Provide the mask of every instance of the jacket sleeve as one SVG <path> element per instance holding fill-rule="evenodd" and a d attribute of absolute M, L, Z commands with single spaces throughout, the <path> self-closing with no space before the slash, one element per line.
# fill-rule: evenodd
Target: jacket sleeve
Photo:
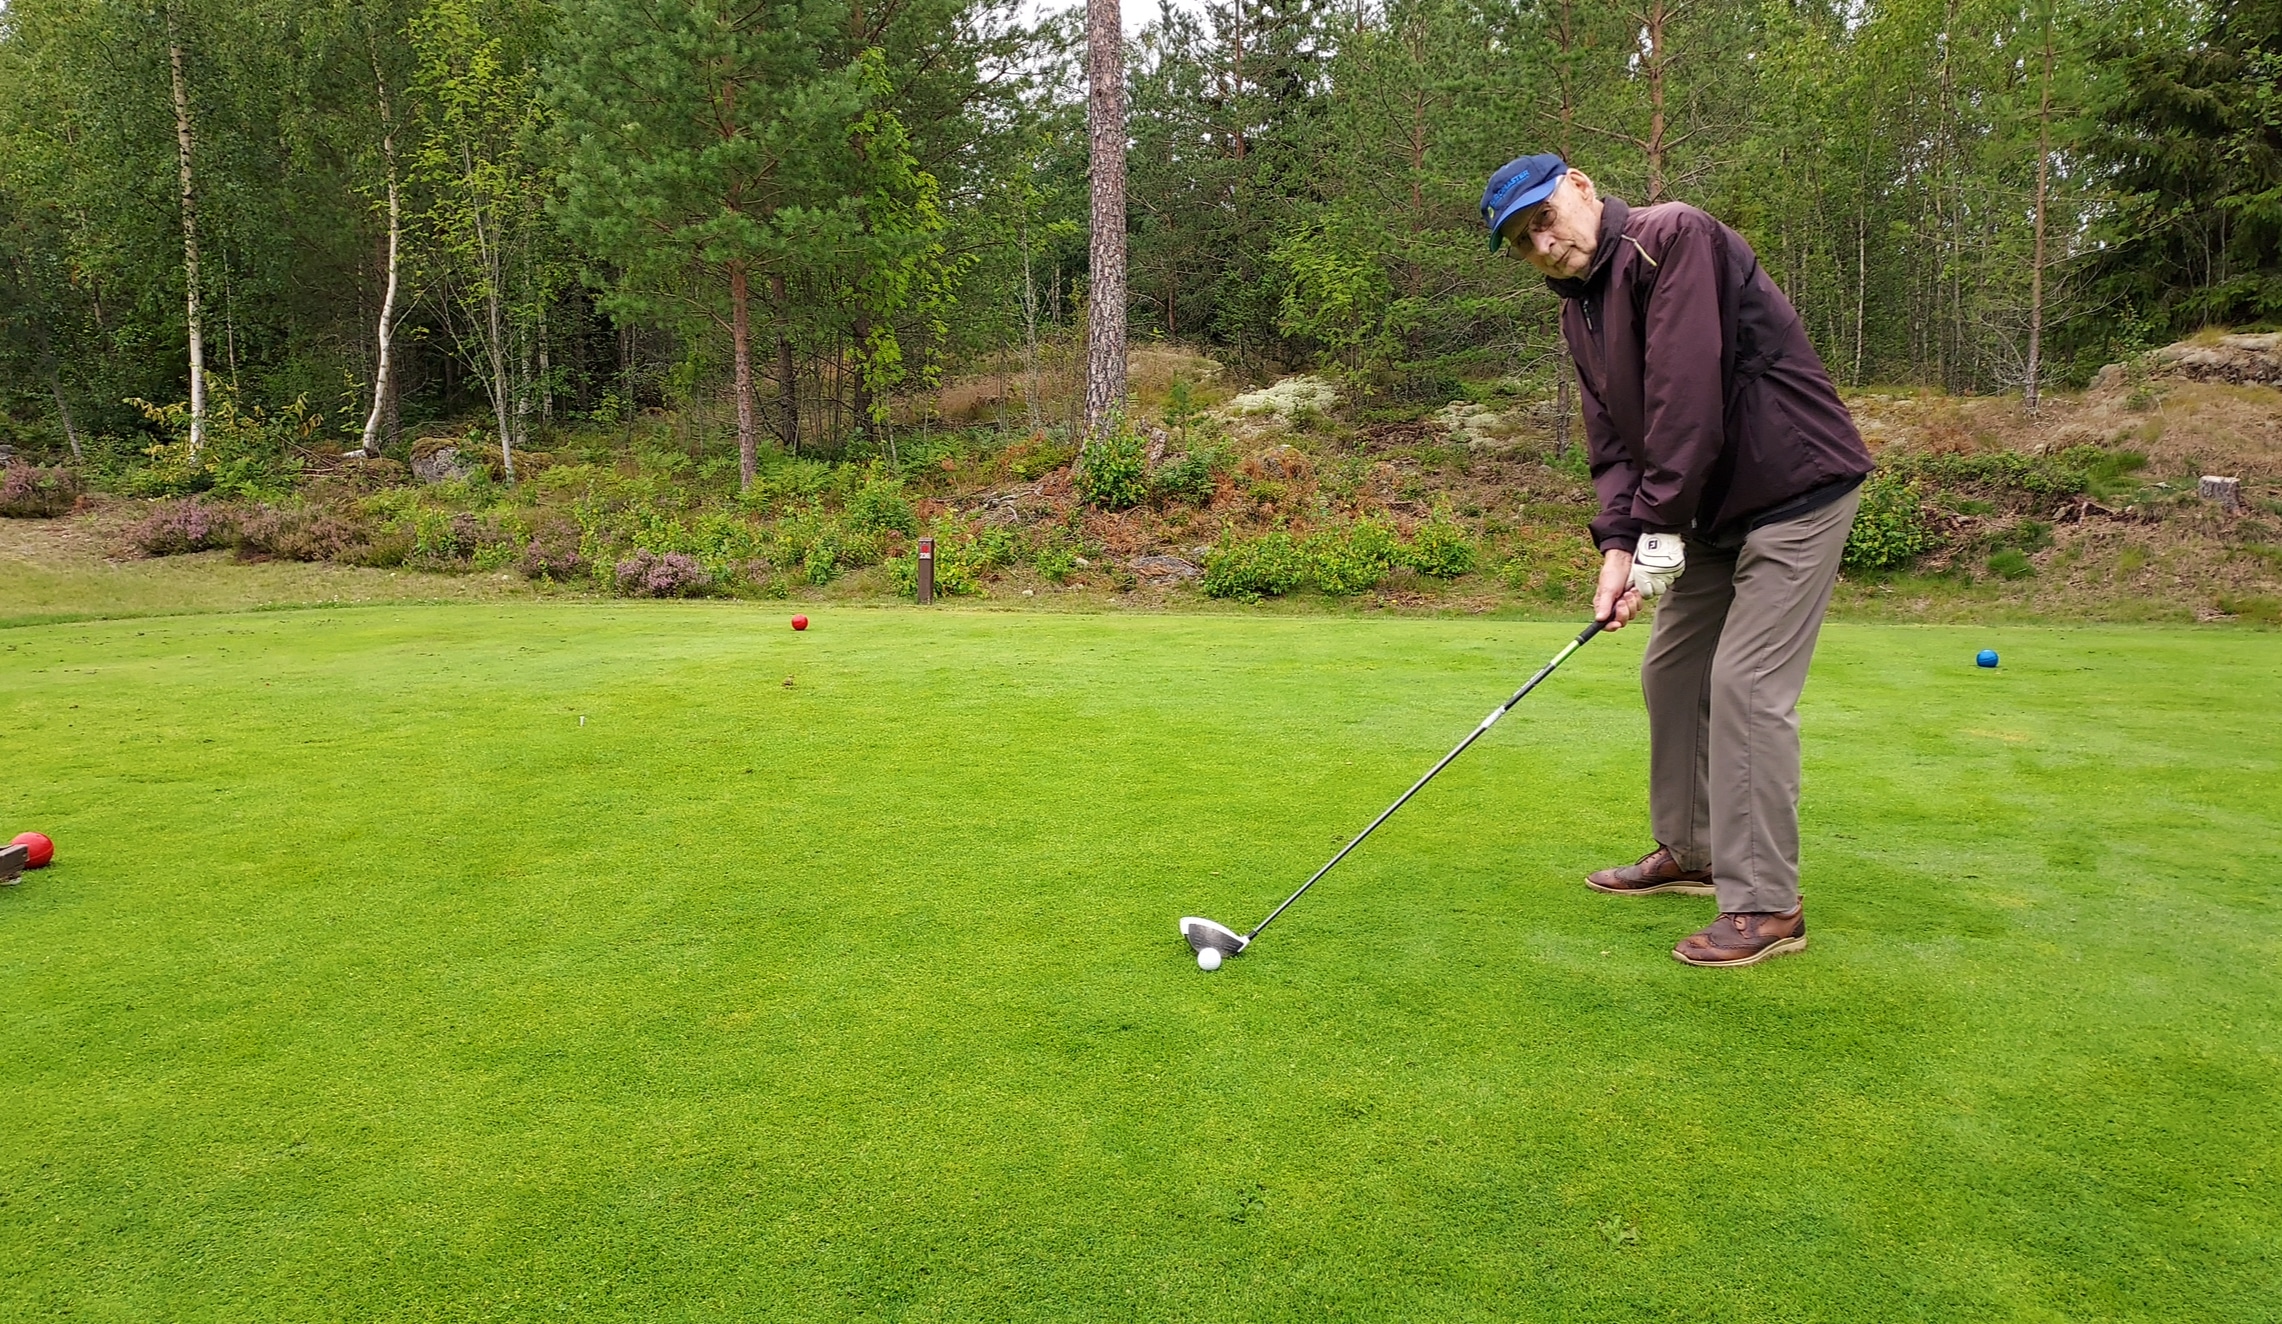
<path fill-rule="evenodd" d="M 1633 513 L 1641 472 L 1617 437 L 1602 400 L 1579 373 L 1579 392 L 1590 471 L 1601 508 L 1589 531 L 1595 546 L 1604 551 L 1613 548 L 1632 552 L 1642 530 Z"/>
<path fill-rule="evenodd" d="M 1709 218 L 1697 216 L 1680 223 L 1652 265 L 1653 284 L 1644 318 L 1645 359 L 1643 367 L 1644 414 L 1643 463 L 1630 513 L 1639 530 L 1683 529 L 1694 519 L 1705 484 L 1724 448 L 1725 404 L 1721 366 L 1722 331 L 1719 300 L 1719 237 Z"/>

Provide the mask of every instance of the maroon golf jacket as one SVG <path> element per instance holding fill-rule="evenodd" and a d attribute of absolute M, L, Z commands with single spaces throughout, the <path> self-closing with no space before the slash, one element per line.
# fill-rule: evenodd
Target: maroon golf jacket
<path fill-rule="evenodd" d="M 1581 381 L 1590 466 L 1602 510 L 1590 528 L 1597 547 L 1631 550 L 1642 532 L 1681 530 L 1694 538 L 1730 545 L 1760 523 L 1802 513 L 1842 496 L 1872 470 L 1872 459 L 1806 333 L 1801 319 L 1740 235 L 1698 208 L 1670 202 L 1635 211 L 1612 197 L 1605 201 L 1593 264 L 1582 277 L 1547 281 L 1564 300 L 1562 327 Z"/>

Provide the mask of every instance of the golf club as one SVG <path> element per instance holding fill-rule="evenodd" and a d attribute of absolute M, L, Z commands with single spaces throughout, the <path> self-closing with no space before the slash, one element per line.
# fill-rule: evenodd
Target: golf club
<path fill-rule="evenodd" d="M 1449 752 L 1248 933 L 1241 933 L 1207 918 L 1191 916 L 1180 919 L 1180 931 L 1207 970 L 1216 967 L 1220 957 L 1204 958 L 1203 954 L 1209 947 L 1225 957 L 1241 954 L 1276 919 L 1521 700 L 1575 652 L 1605 628 L 1605 622 L 1595 620 L 1583 630 L 1519 688 L 1513 695 L 1492 711 Z"/>

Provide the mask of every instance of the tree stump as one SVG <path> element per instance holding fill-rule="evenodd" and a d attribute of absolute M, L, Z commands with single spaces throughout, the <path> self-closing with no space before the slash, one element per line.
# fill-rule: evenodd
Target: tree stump
<path fill-rule="evenodd" d="M 2239 512 L 2242 507 L 2240 479 L 2232 477 L 2205 475 L 2200 478 L 2199 495 L 2205 500 L 2213 502 L 2230 513 Z"/>

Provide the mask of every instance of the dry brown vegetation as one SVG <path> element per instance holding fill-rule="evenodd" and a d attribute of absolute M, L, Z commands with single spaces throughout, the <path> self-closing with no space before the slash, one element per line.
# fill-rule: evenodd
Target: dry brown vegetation
<path fill-rule="evenodd" d="M 1216 544 L 1282 530 L 1298 537 L 1371 519 L 1407 535 L 1438 512 L 1463 527 L 1480 549 L 1474 572 L 1444 582 L 1397 568 L 1372 589 L 1339 600 L 1301 594 L 1321 606 L 1574 614 L 1585 606 L 1596 556 L 1584 538 L 1594 499 L 1576 448 L 1555 452 L 1555 423 L 1545 402 L 1491 395 L 1393 421 L 1329 396 L 1330 383 L 1298 378 L 1249 394 L 1211 359 L 1173 345 L 1136 348 L 1132 371 L 1153 465 L 1206 449 L 1225 455 L 1208 492 L 1114 512 L 1081 503 L 1060 441 L 1016 425 L 1029 406 L 1004 395 L 995 372 L 959 379 L 943 387 L 938 413 L 995 418 L 1005 442 L 980 441 L 905 472 L 915 514 L 923 525 L 1016 532 L 1032 544 L 1068 544 L 1074 572 L 1049 579 L 1024 562 L 987 573 L 984 596 L 1145 605 L 1198 603 L 1197 573 Z M 1914 474 L 1938 543 L 1904 573 L 1846 575 L 1836 610 L 1901 619 L 2282 620 L 2282 389 L 2191 379 L 2154 355 L 2078 396 L 2052 397 L 2031 417 L 2014 397 L 1954 397 L 1918 390 L 1863 390 L 1849 401 L 1884 468 Z M 54 582 L 37 606 L 53 609 L 66 582 L 117 582 L 143 503 L 88 496 L 77 516 L 4 525 L 20 582 Z M 235 562 L 316 557 L 296 544 L 324 532 L 257 511 L 242 514 Z M 1989 460 L 2082 467 L 2089 455 L 2105 475 L 2085 490 L 2058 492 L 1972 479 Z M 795 596 L 868 597 L 888 591 L 878 571 L 865 571 L 827 586 L 788 585 Z M 2227 511 L 2195 494 L 2204 473 L 2241 479 L 2242 507 Z M 391 476 L 359 471 L 315 477 L 309 491 L 362 493 Z M 325 583 L 324 592 L 402 596 L 400 583 Z M 229 552 L 195 558 L 223 575 Z M 430 580 L 406 567 L 402 582 Z"/>

